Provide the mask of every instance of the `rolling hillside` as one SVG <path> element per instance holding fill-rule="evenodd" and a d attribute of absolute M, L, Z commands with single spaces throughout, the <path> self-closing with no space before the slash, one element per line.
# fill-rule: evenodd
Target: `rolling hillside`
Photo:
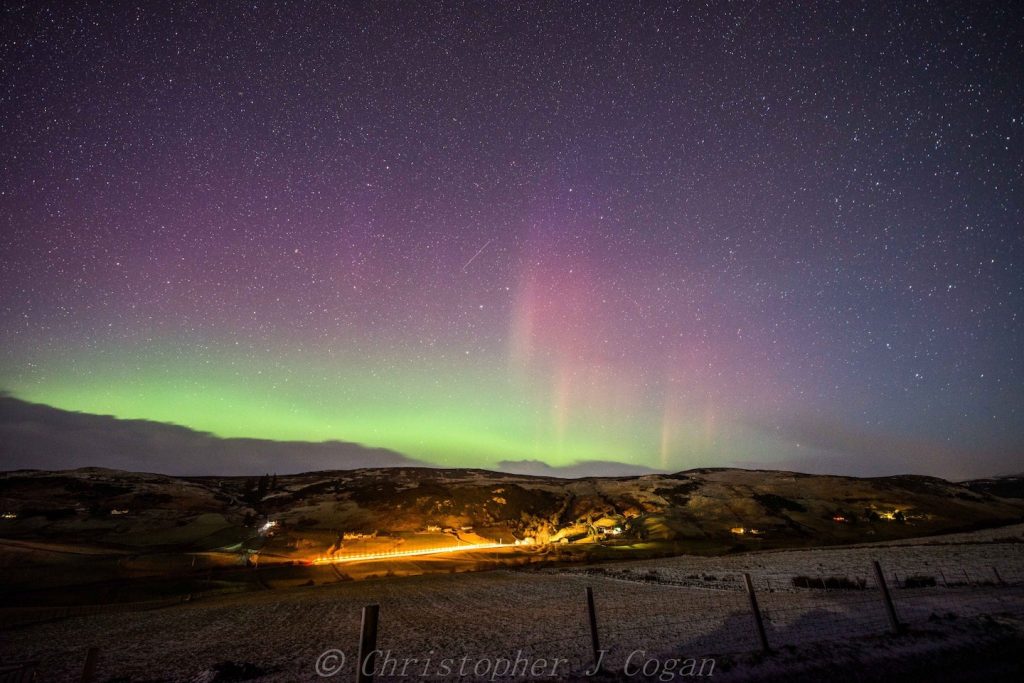
<path fill-rule="evenodd" d="M 666 475 L 566 480 L 471 470 L 416 468 L 380 468 L 262 477 L 176 477 L 91 468 L 61 472 L 19 471 L 0 474 L 0 537 L 44 539 L 127 548 L 156 546 L 206 550 L 223 545 L 224 540 L 245 538 L 268 519 L 276 524 L 274 544 L 284 550 L 311 549 L 320 536 L 406 534 L 431 530 L 465 531 L 510 543 L 529 538 L 539 545 L 589 533 L 592 539 L 600 526 L 620 528 L 620 541 L 691 543 L 696 551 L 712 546 L 722 551 L 780 545 L 815 545 L 901 538 L 1015 522 L 1024 515 L 1024 503 L 930 477 L 906 476 L 864 479 L 767 471 L 704 469 Z"/>

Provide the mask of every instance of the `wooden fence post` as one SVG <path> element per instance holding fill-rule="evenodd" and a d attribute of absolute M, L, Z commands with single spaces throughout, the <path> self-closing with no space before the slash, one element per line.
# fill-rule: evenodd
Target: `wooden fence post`
<path fill-rule="evenodd" d="M 762 651 L 769 653 L 770 649 L 762 617 L 750 574 L 744 573 L 744 580 L 746 589 L 749 599 L 751 609 Z"/>
<path fill-rule="evenodd" d="M 86 657 L 81 676 L 81 683 L 92 683 L 94 678 L 99 654 L 99 649 L 96 647 L 90 647 L 86 653 Z"/>
<path fill-rule="evenodd" d="M 588 585 L 585 590 L 592 649 L 595 668 L 600 666 L 602 658 L 601 657 L 598 631 L 595 606 L 592 588 Z"/>
<path fill-rule="evenodd" d="M 893 633 L 901 633 L 901 625 L 898 619 L 892 599 L 881 568 L 879 562 L 876 560 L 873 565 L 876 578 L 882 597 Z"/>
<path fill-rule="evenodd" d="M 379 612 L 379 604 L 374 604 L 363 607 L 357 661 L 356 683 L 370 683 L 373 679 L 373 670 L 376 653 Z"/>

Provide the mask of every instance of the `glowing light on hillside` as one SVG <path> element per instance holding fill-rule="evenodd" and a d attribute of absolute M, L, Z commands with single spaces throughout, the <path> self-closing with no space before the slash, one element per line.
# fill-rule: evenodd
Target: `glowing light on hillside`
<path fill-rule="evenodd" d="M 318 557 L 312 560 L 312 564 L 336 564 L 369 561 L 383 559 L 393 559 L 407 557 L 450 553 L 477 550 L 482 550 L 509 547 L 500 542 L 495 543 L 481 543 L 412 550 L 398 550 L 370 553 L 343 555 L 328 557 Z"/>

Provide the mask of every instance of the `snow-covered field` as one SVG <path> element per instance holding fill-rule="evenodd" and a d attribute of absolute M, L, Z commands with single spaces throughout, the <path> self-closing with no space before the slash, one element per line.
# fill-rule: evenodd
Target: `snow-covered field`
<path fill-rule="evenodd" d="M 870 562 L 878 559 L 889 582 L 899 618 L 913 629 L 983 613 L 1024 619 L 1024 525 L 993 531 L 874 546 L 768 552 L 712 558 L 686 557 L 556 569 L 432 575 L 353 582 L 216 597 L 158 609 L 95 614 L 0 630 L 1 660 L 38 660 L 44 680 L 77 680 L 88 647 L 101 648 L 96 680 L 167 681 L 213 680 L 214 666 L 225 662 L 250 663 L 257 681 L 317 680 L 316 661 L 327 649 L 338 649 L 348 657 L 336 680 L 352 680 L 361 608 L 373 602 L 381 604 L 379 648 L 390 652 L 398 672 L 408 658 L 405 678 L 439 678 L 447 658 L 450 678 L 462 667 L 468 681 L 491 676 L 501 656 L 513 663 L 518 655 L 536 664 L 540 657 L 559 679 L 583 672 L 592 661 L 584 589 L 594 590 L 601 646 L 609 650 L 605 665 L 619 670 L 633 651 L 699 658 L 758 650 L 759 644 L 741 574 L 751 573 L 765 618 L 768 640 L 773 647 L 829 640 L 850 644 L 852 638 L 884 635 L 890 627 Z M 794 587 L 793 577 L 823 578 L 844 577 L 864 588 L 832 589 Z M 908 577 L 935 578 L 935 586 L 901 587 Z M 324 666 L 337 666 L 338 658 L 320 661 Z"/>
<path fill-rule="evenodd" d="M 879 561 L 889 581 L 915 574 L 933 574 L 940 584 L 944 573 L 947 583 L 983 583 L 998 580 L 993 567 L 1004 581 L 1024 581 L 1024 523 L 1012 526 L 969 533 L 884 543 L 799 550 L 781 550 L 740 554 L 722 557 L 685 556 L 656 560 L 618 563 L 604 566 L 604 570 L 625 579 L 649 580 L 708 588 L 738 589 L 744 572 L 751 573 L 759 590 L 779 591 L 792 588 L 792 576 L 864 578 L 871 582 L 873 575 L 872 561 Z M 569 572 L 590 572 L 590 568 L 572 568 Z"/>

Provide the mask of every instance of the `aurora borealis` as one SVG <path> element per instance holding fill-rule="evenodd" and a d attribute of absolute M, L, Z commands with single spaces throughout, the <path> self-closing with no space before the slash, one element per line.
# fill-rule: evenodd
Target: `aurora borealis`
<path fill-rule="evenodd" d="M 1020 8 L 748 3 L 344 3 L 11 4 L 3 9 L 0 114 L 0 388 L 19 398 L 67 409 L 170 422 L 225 436 L 314 441 L 338 439 L 386 447 L 438 465 L 493 467 L 504 461 L 537 460 L 558 467 L 589 459 L 667 470 L 701 466 L 777 467 L 854 474 L 909 472 L 954 477 L 1019 471 L 1024 449 L 1022 402 L 1024 87 Z"/>

